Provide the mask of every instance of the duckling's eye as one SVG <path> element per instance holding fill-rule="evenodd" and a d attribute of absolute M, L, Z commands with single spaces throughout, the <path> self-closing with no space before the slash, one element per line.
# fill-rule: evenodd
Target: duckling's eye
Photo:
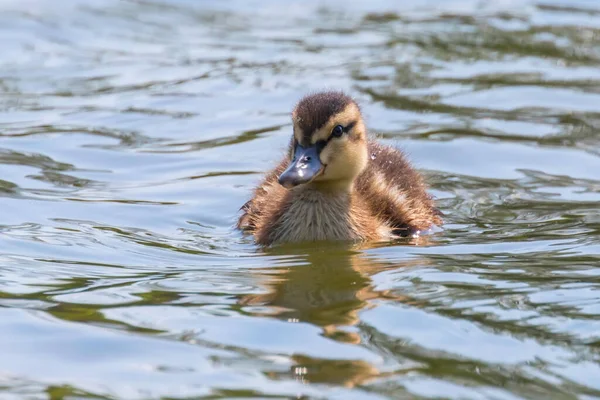
<path fill-rule="evenodd" d="M 344 127 L 342 125 L 338 125 L 333 128 L 332 133 L 331 135 L 335 137 L 340 137 L 343 135 L 344 131 Z"/>

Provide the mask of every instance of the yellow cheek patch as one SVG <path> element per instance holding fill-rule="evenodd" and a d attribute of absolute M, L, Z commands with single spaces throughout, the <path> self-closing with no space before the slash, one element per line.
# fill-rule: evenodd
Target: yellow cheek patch
<path fill-rule="evenodd" d="M 338 159 L 344 159 L 348 153 L 353 150 L 348 145 L 348 141 L 344 138 L 330 140 L 320 153 L 320 159 L 323 164 L 330 164 L 333 162 L 338 163 Z"/>
<path fill-rule="evenodd" d="M 331 161 L 333 149 L 334 146 L 330 143 L 326 145 L 324 149 L 320 152 L 319 157 L 320 160 L 323 165 L 328 165 Z"/>

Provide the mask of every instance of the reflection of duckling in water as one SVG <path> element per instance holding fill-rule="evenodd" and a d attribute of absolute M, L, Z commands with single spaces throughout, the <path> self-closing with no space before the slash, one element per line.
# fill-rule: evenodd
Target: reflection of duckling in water
<path fill-rule="evenodd" d="M 364 249 L 364 244 L 359 247 L 345 244 L 328 244 L 324 245 L 294 246 L 293 251 L 298 257 L 294 262 L 297 266 L 281 268 L 267 268 L 254 275 L 263 279 L 264 293 L 242 295 L 237 302 L 244 307 L 244 312 L 262 317 L 269 316 L 293 323 L 306 323 L 322 328 L 322 335 L 338 342 L 365 346 L 369 341 L 367 331 L 360 323 L 360 312 L 375 306 L 380 300 L 412 304 L 416 301 L 401 294 L 375 288 L 370 276 L 383 271 L 423 265 L 426 261 L 422 258 L 392 263 L 370 257 L 355 250 Z M 304 382 L 340 384 L 349 387 L 363 384 L 371 379 L 386 376 L 390 371 L 381 371 L 379 365 L 360 359 L 335 359 L 310 357 L 295 353 L 292 357 L 293 366 L 289 372 L 273 372 L 273 377 L 292 374 Z M 290 247 L 282 246 L 267 250 L 270 256 L 286 255 L 286 263 L 290 261 Z"/>
<path fill-rule="evenodd" d="M 375 241 L 408 236 L 441 224 L 442 221 L 421 177 L 411 166 L 399 150 L 380 144 L 369 138 L 358 106 L 350 97 L 338 92 L 324 92 L 307 96 L 298 103 L 292 114 L 294 132 L 288 157 L 269 173 L 254 192 L 254 197 L 242 207 L 243 213 L 238 222 L 238 227 L 253 234 L 258 244 L 268 245 L 278 243 L 326 240 Z"/>
<path fill-rule="evenodd" d="M 379 272 L 417 265 L 422 265 L 423 260 L 404 261 L 400 263 L 390 263 L 367 257 L 355 250 L 366 248 L 345 245 L 327 244 L 326 248 L 320 247 L 295 247 L 291 250 L 300 257 L 295 263 L 309 265 L 299 265 L 282 269 L 268 268 L 256 275 L 268 279 L 263 285 L 268 289 L 265 293 L 244 295 L 239 300 L 239 304 L 268 306 L 276 317 L 292 322 L 306 322 L 323 328 L 325 335 L 347 343 L 360 344 L 360 338 L 350 331 L 338 330 L 338 326 L 352 326 L 359 322 L 358 312 L 368 306 L 370 301 L 380 299 L 392 299 L 396 301 L 410 301 L 402 296 L 395 296 L 386 291 L 375 290 L 372 285 L 371 275 Z M 284 246 L 269 250 L 267 254 L 275 256 L 283 254 L 290 257 L 290 249 Z M 295 253 L 306 248 L 306 253 Z M 264 315 L 265 309 L 260 314 Z"/>

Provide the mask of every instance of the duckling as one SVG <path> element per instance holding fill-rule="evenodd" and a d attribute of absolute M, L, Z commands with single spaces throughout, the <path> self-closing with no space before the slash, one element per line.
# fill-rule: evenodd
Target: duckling
<path fill-rule="evenodd" d="M 253 198 L 241 207 L 242 214 L 237 224 L 238 228 L 253 235 L 257 244 L 262 245 L 325 240 L 344 241 L 383 241 L 413 235 L 442 223 L 441 214 L 435 207 L 422 178 L 398 149 L 379 143 L 368 135 L 359 106 L 352 98 L 342 92 L 328 91 L 308 95 L 299 101 L 292 112 L 293 132 L 287 156 L 265 176 L 254 192 Z"/>

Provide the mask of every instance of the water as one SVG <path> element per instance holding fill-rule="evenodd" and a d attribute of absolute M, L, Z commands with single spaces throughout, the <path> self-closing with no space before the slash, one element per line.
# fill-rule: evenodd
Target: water
<path fill-rule="evenodd" d="M 595 0 L 411 1 L 331 2 L 168 1 L 6 0 L 0 4 L 0 338 L 0 397 L 5 399 L 148 398 L 355 398 L 600 399 L 600 112 L 600 7 Z M 370 128 L 406 151 L 428 179 L 446 217 L 445 229 L 420 242 L 358 248 L 319 245 L 261 250 L 232 228 L 238 211 L 263 173 L 278 161 L 290 136 L 289 111 L 301 95 L 322 88 L 342 88 L 360 100 Z"/>

